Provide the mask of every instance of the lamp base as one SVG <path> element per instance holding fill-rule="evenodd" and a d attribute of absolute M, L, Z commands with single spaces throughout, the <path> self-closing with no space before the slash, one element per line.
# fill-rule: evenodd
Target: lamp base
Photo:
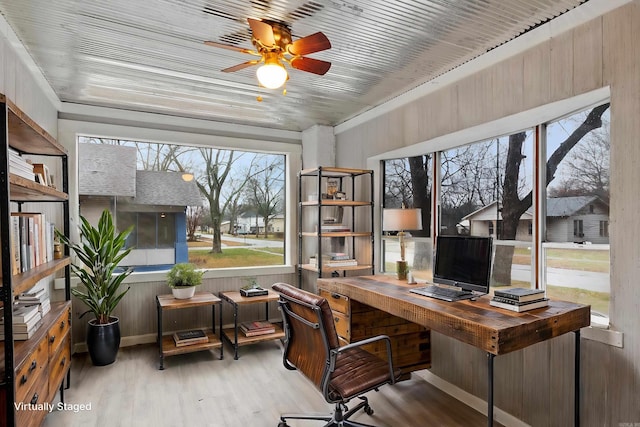
<path fill-rule="evenodd" d="M 405 280 L 407 279 L 408 267 L 407 261 L 398 261 L 396 262 L 396 266 L 397 276 L 398 280 Z"/>

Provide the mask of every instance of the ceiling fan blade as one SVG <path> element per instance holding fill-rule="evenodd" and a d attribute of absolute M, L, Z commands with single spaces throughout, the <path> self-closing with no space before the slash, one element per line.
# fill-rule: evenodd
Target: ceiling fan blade
<path fill-rule="evenodd" d="M 252 60 L 244 63 L 239 64 L 222 70 L 222 72 L 224 72 L 228 73 L 238 71 L 248 67 L 256 64 L 260 62 L 259 60 Z"/>
<path fill-rule="evenodd" d="M 324 75 L 331 67 L 331 63 L 324 61 L 311 58 L 301 57 L 296 57 L 291 60 L 291 67 L 304 71 L 309 72 L 320 75 Z"/>
<path fill-rule="evenodd" d="M 250 18 L 247 18 L 252 31 L 253 36 L 258 40 L 266 47 L 270 47 L 275 45 L 275 40 L 272 26 L 264 22 Z"/>
<path fill-rule="evenodd" d="M 304 55 L 325 50 L 331 48 L 331 44 L 327 37 L 322 32 L 318 32 L 295 41 L 288 46 L 288 51 L 293 55 Z"/>
<path fill-rule="evenodd" d="M 209 46 L 211 46 L 226 49 L 235 51 L 243 53 L 253 54 L 257 54 L 258 53 L 248 49 L 236 47 L 236 46 L 224 44 L 212 41 L 205 41 L 204 43 Z"/>

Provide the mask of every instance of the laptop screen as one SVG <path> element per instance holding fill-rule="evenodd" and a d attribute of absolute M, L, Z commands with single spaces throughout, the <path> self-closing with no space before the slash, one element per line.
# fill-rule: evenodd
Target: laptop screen
<path fill-rule="evenodd" d="M 433 281 L 436 283 L 457 286 L 465 290 L 488 293 L 490 281 L 492 262 L 492 237 L 460 236 L 437 236 Z"/>

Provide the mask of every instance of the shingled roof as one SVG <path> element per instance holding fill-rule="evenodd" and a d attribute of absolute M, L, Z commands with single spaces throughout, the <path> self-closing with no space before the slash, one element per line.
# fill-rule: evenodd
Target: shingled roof
<path fill-rule="evenodd" d="M 80 196 L 119 196 L 132 197 L 136 195 L 136 148 L 132 147 L 104 144 L 78 143 L 79 173 L 78 183 Z"/>
<path fill-rule="evenodd" d="M 186 182 L 182 178 L 182 174 L 177 172 L 147 171 L 138 170 L 136 178 L 136 194 L 131 203 L 142 205 L 190 206 L 201 206 L 203 201 L 195 181 Z"/>
<path fill-rule="evenodd" d="M 135 147 L 104 144 L 93 144 L 83 143 L 78 145 L 79 149 L 79 195 L 84 196 L 113 196 L 130 198 L 131 203 L 142 205 L 175 206 L 201 206 L 203 202 L 195 181 L 187 182 L 182 179 L 182 174 L 177 172 L 136 170 L 136 151 Z"/>

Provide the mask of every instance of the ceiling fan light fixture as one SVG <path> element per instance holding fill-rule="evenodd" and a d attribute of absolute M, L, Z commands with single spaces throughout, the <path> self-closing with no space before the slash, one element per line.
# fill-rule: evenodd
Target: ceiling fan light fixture
<path fill-rule="evenodd" d="M 256 72 L 257 78 L 261 85 L 269 89 L 276 89 L 282 86 L 288 78 L 287 72 L 283 65 L 279 62 L 277 54 L 265 54 L 265 64 L 259 67 Z"/>

